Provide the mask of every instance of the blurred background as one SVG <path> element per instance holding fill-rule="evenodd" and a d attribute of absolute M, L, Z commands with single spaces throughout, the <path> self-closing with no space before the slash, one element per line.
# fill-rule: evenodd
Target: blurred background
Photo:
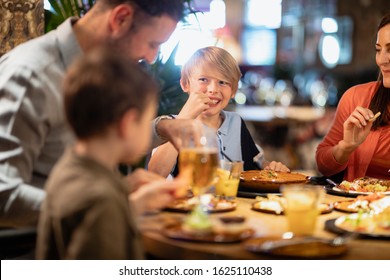
<path fill-rule="evenodd" d="M 347 88 L 360 83 L 376 80 L 378 72 L 375 62 L 375 39 L 376 27 L 381 17 L 390 10 L 390 0 L 188 0 L 194 12 L 190 12 L 184 21 L 180 23 L 168 42 L 162 46 L 160 55 L 150 69 L 161 84 L 161 93 L 159 114 L 177 113 L 187 98 L 181 91 L 179 84 L 180 74 L 180 67 L 193 52 L 202 47 L 216 45 L 228 50 L 238 61 L 243 75 L 235 98 L 227 110 L 233 110 L 240 114 L 247 123 L 255 140 L 263 149 L 267 159 L 282 161 L 293 169 L 302 169 L 316 172 L 314 157 L 316 147 L 323 137 L 332 121 L 337 103 Z M 0 17 L 2 24 L 0 36 L 0 56 L 18 44 L 51 30 L 62 20 L 57 16 L 61 13 L 54 6 L 72 2 L 82 4 L 84 9 L 78 9 L 78 16 L 82 16 L 94 0 L 1 0 L 0 5 Z M 71 10 L 65 17 L 73 14 Z"/>
<path fill-rule="evenodd" d="M 377 79 L 378 70 L 375 61 L 376 27 L 381 17 L 390 10 L 390 1 L 384 0 L 216 0 L 194 0 L 193 5 L 199 13 L 189 15 L 186 22 L 180 25 L 169 41 L 162 47 L 162 59 L 168 59 L 172 53 L 172 49 L 178 45 L 174 61 L 176 65 L 181 65 L 196 49 L 209 45 L 216 45 L 227 49 L 239 62 L 243 75 L 237 95 L 230 109 L 238 112 L 245 119 L 256 141 L 264 150 L 267 159 L 282 161 L 293 169 L 303 169 L 319 175 L 317 171 L 314 156 L 317 145 L 321 141 L 333 119 L 335 108 L 342 94 L 351 86 Z"/>

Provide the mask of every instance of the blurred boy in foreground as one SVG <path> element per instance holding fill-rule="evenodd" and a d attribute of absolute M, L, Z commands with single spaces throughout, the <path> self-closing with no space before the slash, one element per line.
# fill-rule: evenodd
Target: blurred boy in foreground
<path fill-rule="evenodd" d="M 69 70 L 64 82 L 64 100 L 66 117 L 77 138 L 75 144 L 68 149 L 54 168 L 45 186 L 47 194 L 42 206 L 38 229 L 37 259 L 143 259 L 143 253 L 140 235 L 137 229 L 135 217 L 149 210 L 157 209 L 164 206 L 177 196 L 181 186 L 187 185 L 179 179 L 172 182 L 158 180 L 131 191 L 128 186 L 115 170 L 119 163 L 135 163 L 144 155 L 149 146 L 152 132 L 150 122 L 156 113 L 157 99 L 157 87 L 150 77 L 128 59 L 100 49 L 77 61 Z"/>

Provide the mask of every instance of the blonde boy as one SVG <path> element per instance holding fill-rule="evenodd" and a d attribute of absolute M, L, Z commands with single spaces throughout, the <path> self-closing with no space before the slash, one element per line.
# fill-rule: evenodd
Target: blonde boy
<path fill-rule="evenodd" d="M 219 154 L 221 159 L 239 161 L 244 160 L 244 170 L 257 169 L 261 168 L 279 171 L 290 171 L 287 167 L 279 162 L 260 162 L 257 160 L 260 156 L 259 151 L 252 138 L 244 122 L 240 116 L 233 112 L 224 111 L 230 100 L 235 96 L 241 74 L 238 64 L 228 51 L 218 47 L 206 47 L 195 52 L 183 67 L 181 73 L 181 86 L 184 92 L 189 93 L 189 98 L 177 116 L 178 119 L 195 119 L 200 120 L 203 124 L 216 130 L 219 144 Z M 178 171 L 173 169 L 175 167 L 178 153 L 169 142 L 157 148 L 152 155 L 148 165 L 148 169 L 164 176 L 168 176 L 172 171 L 175 176 Z"/>

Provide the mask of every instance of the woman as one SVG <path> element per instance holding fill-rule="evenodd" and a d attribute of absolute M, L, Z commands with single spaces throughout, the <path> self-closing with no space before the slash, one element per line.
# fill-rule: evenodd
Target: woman
<path fill-rule="evenodd" d="M 316 152 L 316 159 L 319 171 L 326 176 L 332 176 L 344 171 L 344 179 L 350 181 L 357 178 L 365 176 L 377 178 L 390 179 L 390 112 L 389 112 L 390 100 L 390 13 L 383 17 L 377 29 L 376 52 L 376 63 L 380 70 L 379 76 L 377 81 L 355 86 L 346 91 L 339 102 L 334 122 L 328 133 L 324 139 L 319 145 Z M 377 116 L 376 120 L 373 115 Z"/>

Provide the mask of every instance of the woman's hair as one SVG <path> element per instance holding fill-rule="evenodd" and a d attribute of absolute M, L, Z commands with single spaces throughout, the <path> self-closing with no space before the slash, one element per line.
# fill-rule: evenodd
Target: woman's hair
<path fill-rule="evenodd" d="M 156 84 L 153 79 L 139 66 L 121 56 L 106 49 L 98 49 L 80 58 L 74 63 L 70 67 L 65 77 L 63 85 L 65 111 L 67 119 L 71 127 L 79 139 L 86 139 L 92 136 L 99 135 L 105 132 L 108 127 L 118 122 L 129 109 L 136 109 L 141 117 L 147 106 L 153 101 L 156 105 L 158 89 Z"/>
<path fill-rule="evenodd" d="M 236 92 L 238 87 L 238 82 L 242 75 L 239 67 L 236 61 L 231 54 L 227 51 L 221 48 L 217 47 L 206 47 L 196 51 L 189 59 L 182 68 L 181 73 L 181 80 L 183 84 L 188 85 L 191 77 L 194 71 L 200 67 L 210 67 L 217 70 L 221 74 L 223 75 L 224 79 L 230 83 L 232 88 L 232 92 Z"/>
<path fill-rule="evenodd" d="M 388 108 L 390 101 L 390 88 L 384 87 L 383 82 L 383 77 L 380 70 L 379 72 L 378 79 L 378 86 L 375 94 L 372 99 L 370 103 L 369 108 L 374 114 L 381 111 L 381 114 L 377 120 L 373 124 L 372 129 L 375 130 L 380 127 L 388 125 L 390 120 L 390 114 Z M 383 16 L 377 28 L 377 34 L 380 29 L 389 24 L 390 24 L 390 13 L 388 13 L 384 16 Z"/>

